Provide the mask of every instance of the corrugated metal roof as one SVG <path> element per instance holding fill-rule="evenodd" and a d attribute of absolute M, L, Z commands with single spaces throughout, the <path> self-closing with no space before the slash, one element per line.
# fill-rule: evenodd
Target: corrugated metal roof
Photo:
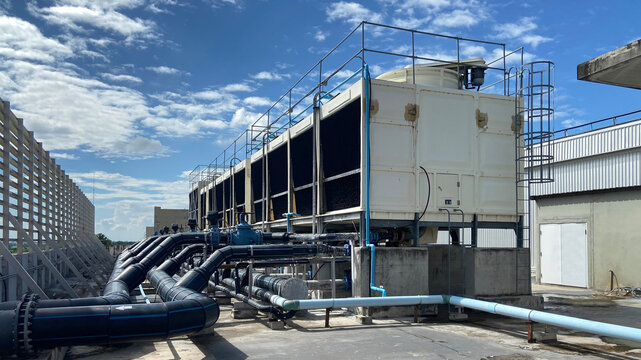
<path fill-rule="evenodd" d="M 601 190 L 637 186 L 641 186 L 641 119 L 563 138 L 552 141 L 554 159 L 552 167 L 554 182 L 541 184 L 531 184 L 532 196 Z"/>

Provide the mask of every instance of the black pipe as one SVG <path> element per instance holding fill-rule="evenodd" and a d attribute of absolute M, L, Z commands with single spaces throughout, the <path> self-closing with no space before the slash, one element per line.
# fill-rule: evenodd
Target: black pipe
<path fill-rule="evenodd" d="M 192 255 L 196 253 L 203 252 L 204 248 L 204 245 L 198 244 L 194 244 L 186 247 L 176 256 L 168 259 L 159 266 L 156 270 L 163 271 L 170 276 L 174 275 L 180 268 L 181 264 L 188 260 Z"/>
<path fill-rule="evenodd" d="M 35 309 L 30 320 L 32 324 L 30 328 L 31 334 L 30 340 L 33 348 L 46 348 L 69 345 L 98 344 L 107 344 L 148 340 L 160 340 L 172 336 L 194 332 L 214 324 L 219 315 L 218 303 L 202 294 L 193 294 L 178 301 L 162 303 L 94 306 Z"/>
<path fill-rule="evenodd" d="M 143 259 L 170 236 L 161 236 L 140 248 L 137 254 L 133 254 L 129 256 L 123 256 L 122 263 L 121 267 L 125 268 L 129 266 L 139 262 Z"/>
<path fill-rule="evenodd" d="M 124 250 L 121 254 L 123 256 L 123 260 L 127 259 L 131 256 L 136 255 L 144 248 L 149 244 L 156 240 L 159 236 L 152 236 L 145 239 L 134 244 L 128 248 Z"/>
<path fill-rule="evenodd" d="M 205 233 L 178 233 L 167 237 L 146 256 L 138 263 L 129 266 L 113 281 L 120 281 L 128 285 L 128 290 L 131 291 L 141 283 L 145 278 L 148 271 L 154 266 L 167 257 L 175 247 L 185 244 L 205 243 Z M 156 244 L 156 240 L 153 244 Z"/>
<path fill-rule="evenodd" d="M 240 246 L 227 246 L 217 250 L 199 267 L 191 270 L 177 282 L 177 286 L 182 286 L 200 292 L 206 287 L 211 276 L 223 262 L 227 260 L 244 259 L 267 258 L 273 258 L 295 256 L 313 256 L 322 251 L 326 251 L 326 247 L 315 245 L 297 245 L 293 246 L 285 245 L 244 245 Z"/>

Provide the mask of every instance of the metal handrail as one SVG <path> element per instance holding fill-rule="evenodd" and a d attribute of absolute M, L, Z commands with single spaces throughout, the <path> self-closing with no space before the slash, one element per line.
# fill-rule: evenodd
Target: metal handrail
<path fill-rule="evenodd" d="M 595 130 L 601 129 L 606 127 L 621 124 L 640 119 L 637 117 L 622 121 L 616 122 L 619 118 L 635 114 L 641 113 L 641 110 L 634 111 L 601 119 L 567 128 L 554 131 L 552 134 L 554 138 L 559 138 L 576 135 Z M 570 131 L 585 127 L 589 126 L 591 129 L 568 135 L 568 131 Z M 612 125 L 608 125 L 595 129 L 594 125 L 606 122 L 612 121 Z M 557 134 L 561 134 L 562 132 L 563 136 L 557 137 Z"/>
<path fill-rule="evenodd" d="M 417 66 L 416 60 L 427 61 L 436 61 L 448 64 L 460 65 L 460 42 L 471 42 L 501 47 L 504 55 L 486 65 L 491 65 L 503 59 L 503 67 L 487 67 L 488 69 L 502 71 L 505 83 L 505 73 L 506 69 L 505 58 L 522 49 L 520 48 L 506 54 L 504 43 L 466 38 L 440 34 L 365 21 L 362 21 L 308 70 L 282 95 L 225 149 L 202 171 L 197 167 L 189 174 L 192 180 L 196 177 L 194 172 L 205 171 L 218 168 L 217 164 L 224 164 L 228 159 L 239 156 L 244 149 L 246 158 L 261 147 L 257 142 L 265 133 L 269 133 L 271 138 L 275 138 L 284 130 L 296 124 L 299 117 L 308 112 L 312 105 L 307 106 L 296 115 L 292 117 L 293 111 L 312 95 L 323 91 L 323 87 L 343 69 L 356 59 L 361 59 L 360 69 L 347 79 L 342 81 L 329 92 L 332 92 L 344 85 L 358 74 L 366 63 L 365 58 L 366 53 L 373 54 L 396 56 L 412 59 L 411 67 Z M 390 29 L 405 32 L 411 34 L 411 55 L 397 53 L 365 46 L 366 33 L 365 27 L 372 27 L 380 29 Z M 431 58 L 416 55 L 415 35 L 423 35 L 456 41 L 457 61 Z M 361 43 L 360 49 L 346 61 L 327 76 L 323 76 L 323 66 L 327 59 L 351 38 L 360 31 Z M 299 85 L 315 71 L 318 71 L 318 79 L 315 85 L 301 97 L 292 103 L 292 96 Z M 284 100 L 289 100 L 285 110 L 280 114 L 274 116 L 280 109 Z M 206 176 L 211 177 L 209 172 Z M 283 118 L 288 120 L 283 122 Z M 272 128 L 276 126 L 276 131 Z"/>

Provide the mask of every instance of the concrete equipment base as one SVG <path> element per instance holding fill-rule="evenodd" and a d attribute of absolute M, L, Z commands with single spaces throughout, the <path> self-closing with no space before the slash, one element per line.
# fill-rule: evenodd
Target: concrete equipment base
<path fill-rule="evenodd" d="M 535 323 L 536 324 L 532 324 L 533 329 L 532 330 L 532 335 L 533 339 L 537 342 L 543 343 L 556 342 L 557 338 L 558 329 L 556 327 L 548 325 Z"/>
<path fill-rule="evenodd" d="M 267 326 L 272 330 L 283 330 L 285 327 L 285 322 L 278 320 L 268 320 L 267 322 Z"/>
<path fill-rule="evenodd" d="M 234 319 L 251 319 L 257 317 L 258 311 L 254 308 L 249 305 L 242 302 L 237 301 L 233 303 L 233 309 L 231 312 L 231 317 Z"/>
<path fill-rule="evenodd" d="M 449 316 L 449 320 L 452 321 L 467 321 L 469 316 L 465 313 L 463 313 L 463 309 L 459 307 L 456 308 L 456 309 L 448 314 Z"/>
<path fill-rule="evenodd" d="M 372 316 L 358 315 L 355 317 L 359 324 L 366 325 L 371 325 L 372 323 Z"/>
<path fill-rule="evenodd" d="M 227 297 L 218 297 L 214 299 L 216 300 L 216 302 L 220 305 L 229 305 L 233 302 L 231 302 L 231 298 Z"/>

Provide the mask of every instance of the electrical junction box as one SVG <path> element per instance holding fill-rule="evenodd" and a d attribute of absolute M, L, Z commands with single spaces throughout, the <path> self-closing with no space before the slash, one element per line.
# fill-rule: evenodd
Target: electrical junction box
<path fill-rule="evenodd" d="M 442 174 L 438 173 L 436 176 L 436 195 L 439 207 L 445 207 L 456 208 L 461 205 L 459 193 L 460 185 L 459 178 L 457 174 Z"/>

